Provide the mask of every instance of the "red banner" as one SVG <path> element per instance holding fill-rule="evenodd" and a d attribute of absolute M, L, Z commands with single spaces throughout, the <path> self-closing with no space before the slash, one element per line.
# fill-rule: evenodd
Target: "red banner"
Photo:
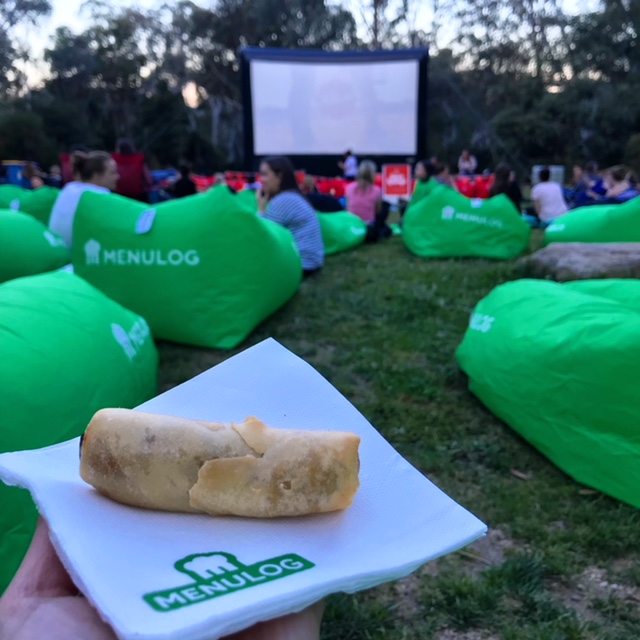
<path fill-rule="evenodd" d="M 384 165 L 382 169 L 382 187 L 383 197 L 390 196 L 404 198 L 408 199 L 411 195 L 411 169 L 410 165 L 401 164 Z"/>

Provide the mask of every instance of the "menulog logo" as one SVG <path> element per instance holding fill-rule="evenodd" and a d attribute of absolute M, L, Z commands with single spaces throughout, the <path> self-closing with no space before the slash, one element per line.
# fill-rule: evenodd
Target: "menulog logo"
<path fill-rule="evenodd" d="M 119 324 L 112 323 L 111 326 L 113 336 L 122 347 L 125 353 L 130 360 L 134 358 L 150 336 L 150 330 L 148 325 L 143 318 L 139 318 L 133 325 L 129 333 Z"/>
<path fill-rule="evenodd" d="M 455 220 L 496 228 L 502 228 L 504 225 L 501 220 L 483 215 L 462 212 L 458 212 L 453 206 L 446 206 L 442 208 L 441 216 L 442 220 Z"/>
<path fill-rule="evenodd" d="M 196 250 L 190 250 L 184 251 L 176 249 L 165 251 L 158 249 L 104 249 L 98 241 L 91 239 L 84 244 L 85 257 L 87 265 L 105 265 L 128 266 L 132 265 L 149 266 L 197 266 L 200 262 L 200 256 Z"/>
<path fill-rule="evenodd" d="M 474 330 L 484 333 L 490 331 L 495 320 L 495 317 L 479 313 L 473 313 L 470 319 L 469 327 Z"/>
<path fill-rule="evenodd" d="M 234 555 L 223 552 L 208 553 L 191 555 L 176 562 L 174 566 L 176 570 L 192 579 L 191 583 L 174 588 L 145 594 L 142 598 L 155 610 L 161 612 L 172 611 L 276 580 L 313 568 L 314 564 L 296 554 L 288 554 L 249 565 L 241 564 Z"/>
<path fill-rule="evenodd" d="M 407 182 L 406 177 L 401 173 L 392 173 L 387 179 L 387 184 L 391 186 L 405 186 Z"/>

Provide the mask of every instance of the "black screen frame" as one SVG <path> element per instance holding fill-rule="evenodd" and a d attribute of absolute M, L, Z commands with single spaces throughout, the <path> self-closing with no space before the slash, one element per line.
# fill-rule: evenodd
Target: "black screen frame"
<path fill-rule="evenodd" d="M 418 60 L 418 74 L 416 152 L 415 156 L 399 155 L 366 155 L 380 166 L 384 164 L 404 163 L 413 164 L 427 156 L 427 116 L 429 48 L 419 48 L 396 50 L 354 51 L 331 51 L 300 49 L 284 49 L 257 47 L 248 47 L 240 50 L 241 82 L 243 109 L 244 151 L 244 170 L 250 172 L 257 172 L 261 159 L 266 156 L 255 154 L 251 81 L 251 62 L 256 60 L 265 61 L 276 61 L 322 63 L 357 62 L 380 62 L 410 60 Z M 303 169 L 312 174 L 332 176 L 339 173 L 337 162 L 341 156 L 320 154 L 308 155 L 292 153 L 289 157 L 297 169 Z"/>

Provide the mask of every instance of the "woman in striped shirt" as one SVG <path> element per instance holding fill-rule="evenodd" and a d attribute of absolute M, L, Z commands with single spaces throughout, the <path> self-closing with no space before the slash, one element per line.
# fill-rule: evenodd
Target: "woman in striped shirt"
<path fill-rule="evenodd" d="M 305 277 L 318 271 L 324 265 L 324 249 L 319 220 L 316 212 L 299 190 L 292 165 L 288 158 L 280 156 L 266 158 L 261 162 L 260 171 L 262 187 L 258 196 L 259 211 L 262 216 L 285 227 L 291 231 L 301 257 L 303 273 Z"/>

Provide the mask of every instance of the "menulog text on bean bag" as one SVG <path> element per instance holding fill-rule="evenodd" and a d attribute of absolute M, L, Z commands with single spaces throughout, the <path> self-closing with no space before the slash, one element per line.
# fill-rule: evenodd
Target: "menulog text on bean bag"
<path fill-rule="evenodd" d="M 233 348 L 248 336 L 255 327 L 285 303 L 296 293 L 302 278 L 301 261 L 292 235 L 286 228 L 258 216 L 222 184 L 202 194 L 151 206 L 116 195 L 88 192 L 82 195 L 75 219 L 72 258 L 75 272 L 124 306 L 142 315 L 148 322 L 155 337 L 203 347 Z"/>
<path fill-rule="evenodd" d="M 508 197 L 503 194 L 487 199 L 469 199 L 445 185 L 440 185 L 427 196 L 408 208 L 404 216 L 402 238 L 408 249 L 418 256 L 435 258 L 456 257 L 479 257 L 499 259 L 512 259 L 524 252 L 529 244 L 530 229 Z"/>

